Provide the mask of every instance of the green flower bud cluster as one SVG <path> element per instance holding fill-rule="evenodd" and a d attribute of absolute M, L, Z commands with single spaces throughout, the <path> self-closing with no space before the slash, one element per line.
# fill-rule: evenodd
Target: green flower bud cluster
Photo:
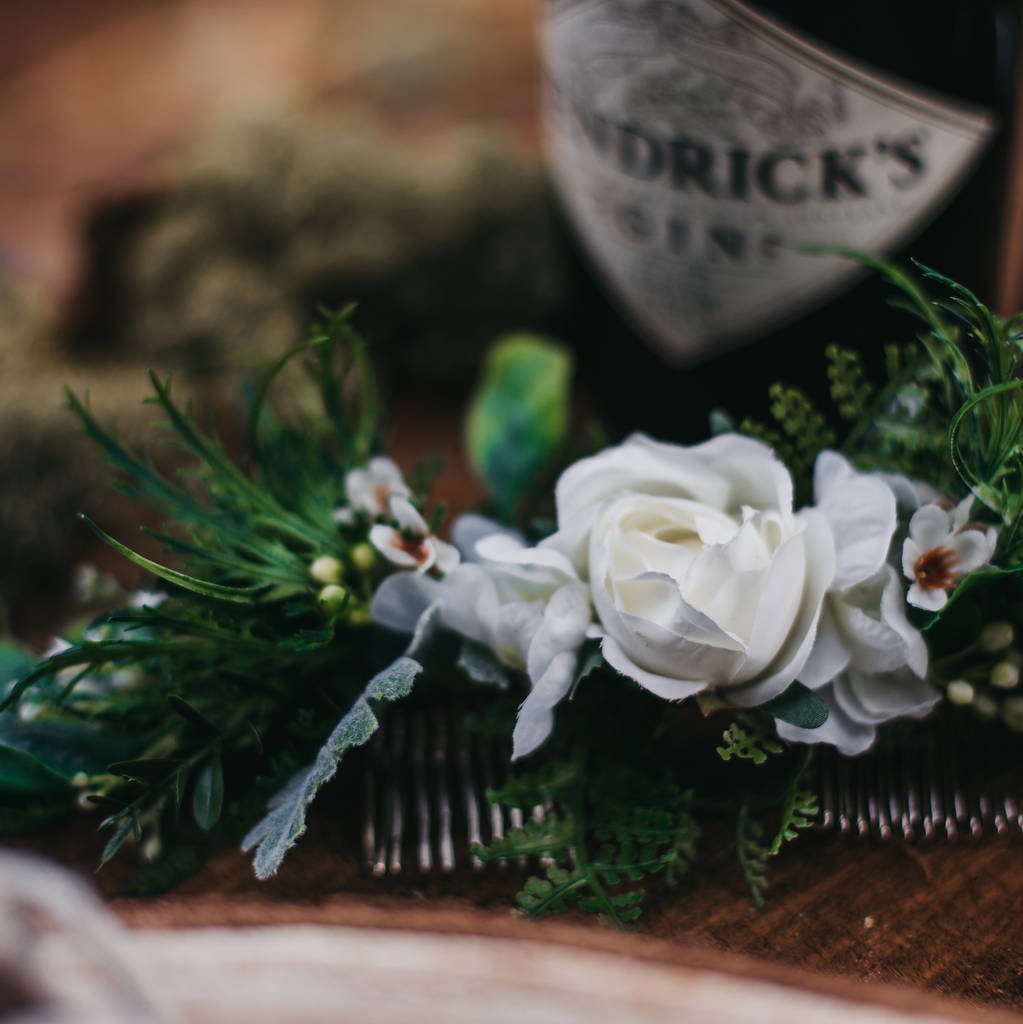
<path fill-rule="evenodd" d="M 365 624 L 370 621 L 365 603 L 371 590 L 369 577 L 378 563 L 377 553 L 369 543 L 362 541 L 349 548 L 346 562 L 333 555 L 320 555 L 309 564 L 309 576 L 314 583 L 319 585 L 317 603 L 325 615 L 333 619 L 342 614 L 353 624 Z"/>
<path fill-rule="evenodd" d="M 1013 646 L 1016 640 L 1016 629 L 1009 621 L 996 621 L 984 625 L 973 644 L 958 657 L 969 665 L 965 668 L 961 667 L 961 674 L 945 684 L 945 696 L 950 703 L 960 706 L 969 706 L 979 717 L 990 720 L 1000 717 L 1010 729 L 1023 732 L 1023 693 L 1013 693 L 1020 689 L 1023 652 Z"/>

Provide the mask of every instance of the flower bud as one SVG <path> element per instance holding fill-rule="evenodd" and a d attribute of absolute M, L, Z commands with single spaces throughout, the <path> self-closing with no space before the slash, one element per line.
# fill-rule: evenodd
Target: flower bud
<path fill-rule="evenodd" d="M 978 646 L 983 652 L 991 654 L 1000 652 L 1011 646 L 1015 638 L 1014 629 L 1011 623 L 1004 621 L 997 621 L 987 625 L 982 629 L 978 638 Z"/>
<path fill-rule="evenodd" d="M 163 851 L 163 846 L 162 841 L 159 835 L 153 834 L 146 839 L 142 845 L 140 852 L 142 860 L 147 863 L 151 863 L 157 860 Z"/>
<path fill-rule="evenodd" d="M 351 609 L 348 616 L 349 622 L 354 625 L 366 625 L 370 624 L 372 620 L 368 609 L 364 607 L 356 607 Z"/>
<path fill-rule="evenodd" d="M 1019 684 L 1020 676 L 1020 669 L 1016 666 L 1007 661 L 1001 661 L 992 668 L 989 679 L 991 685 L 1000 689 L 1013 689 Z"/>
<path fill-rule="evenodd" d="M 1002 714 L 1003 720 L 1008 727 L 1017 732 L 1023 732 L 1023 697 L 1008 697 L 1004 702 L 1002 708 Z"/>
<path fill-rule="evenodd" d="M 336 614 L 344 605 L 349 594 L 346 588 L 336 584 L 328 584 L 322 588 L 318 596 L 318 603 L 324 612 L 331 615 Z"/>
<path fill-rule="evenodd" d="M 979 716 L 988 720 L 993 719 L 998 716 L 999 707 L 997 703 L 990 697 L 985 694 L 977 694 L 972 704 L 973 711 Z"/>
<path fill-rule="evenodd" d="M 339 584 L 343 576 L 343 565 L 337 558 L 330 556 L 322 556 L 315 559 L 312 563 L 309 570 L 311 576 L 315 581 L 326 585 Z"/>
<path fill-rule="evenodd" d="M 946 697 L 951 703 L 959 705 L 968 705 L 974 700 L 975 692 L 973 685 L 966 680 L 958 679 L 949 683 L 946 689 Z"/>
<path fill-rule="evenodd" d="M 353 546 L 350 553 L 351 563 L 356 570 L 361 573 L 367 573 L 372 569 L 376 562 L 377 556 L 373 547 L 364 541 Z"/>

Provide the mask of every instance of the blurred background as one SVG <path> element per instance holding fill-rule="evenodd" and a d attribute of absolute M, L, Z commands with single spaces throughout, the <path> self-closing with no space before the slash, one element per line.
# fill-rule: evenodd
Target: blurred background
<path fill-rule="evenodd" d="M 406 396 L 398 414 L 419 427 L 422 402 L 457 405 L 485 344 L 503 329 L 527 327 L 558 333 L 570 323 L 575 272 L 539 165 L 537 25 L 541 0 L 82 0 L 0 1 L 0 464 L 0 601 L 16 627 L 48 615 L 87 539 L 72 514 L 91 507 L 106 475 L 61 402 L 64 385 L 89 394 L 94 410 L 129 440 L 143 430 L 146 369 L 173 374 L 177 391 L 211 407 L 237 396 L 237 383 L 225 368 L 256 368 L 302 339 L 318 305 L 359 299 L 359 326 L 369 336 L 391 395 Z M 450 445 L 453 431 L 441 423 L 438 439 L 416 431 L 419 445 Z M 118 510 L 103 506 L 104 525 L 116 530 Z"/>

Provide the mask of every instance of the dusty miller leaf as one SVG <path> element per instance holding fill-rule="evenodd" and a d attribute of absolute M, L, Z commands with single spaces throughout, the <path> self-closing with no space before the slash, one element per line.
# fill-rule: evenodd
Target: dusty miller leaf
<path fill-rule="evenodd" d="M 483 645 L 467 640 L 462 646 L 457 665 L 472 681 L 485 685 L 495 686 L 505 691 L 510 685 L 507 671 L 493 655 Z"/>
<path fill-rule="evenodd" d="M 298 773 L 268 802 L 269 812 L 245 837 L 242 844 L 243 853 L 255 849 L 254 868 L 257 879 L 266 880 L 277 872 L 286 854 L 305 830 L 307 808 L 323 785 L 333 777 L 344 755 L 351 749 L 366 744 L 380 724 L 369 701 L 392 702 L 407 696 L 422 668 L 419 662 L 404 655 L 373 678 L 351 708 L 339 722 L 321 748 L 312 764 Z"/>

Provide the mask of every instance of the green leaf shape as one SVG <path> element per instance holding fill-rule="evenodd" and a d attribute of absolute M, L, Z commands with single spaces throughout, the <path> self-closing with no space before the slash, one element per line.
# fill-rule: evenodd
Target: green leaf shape
<path fill-rule="evenodd" d="M 91 776 L 104 774 L 111 759 L 122 759 L 134 754 L 144 746 L 147 737 L 130 734 L 114 734 L 86 722 L 34 720 L 24 722 L 15 713 L 0 713 L 0 762 L 8 768 L 0 767 L 0 791 L 22 790 L 32 776 L 43 790 L 52 790 L 59 778 L 64 785 L 80 773 Z M 29 761 L 36 765 L 36 769 L 28 769 Z M 13 783 L 16 777 L 22 780 L 17 786 Z"/>
<path fill-rule="evenodd" d="M 31 653 L 11 642 L 0 642 L 0 696 L 5 695 L 8 688 L 22 677 L 30 672 L 35 660 Z"/>
<path fill-rule="evenodd" d="M 197 774 L 193 789 L 192 810 L 196 822 L 203 831 L 208 831 L 214 827 L 219 819 L 223 808 L 224 788 L 224 780 L 222 760 L 219 755 L 215 755 L 204 762 Z"/>
<path fill-rule="evenodd" d="M 804 685 L 795 681 L 781 694 L 761 706 L 762 710 L 775 718 L 800 728 L 813 730 L 820 727 L 827 721 L 829 713 L 827 707 L 821 699 Z"/>
<path fill-rule="evenodd" d="M 402 656 L 372 679 L 362 694 L 335 727 L 310 766 L 296 774 L 268 803 L 269 813 L 251 829 L 242 842 L 243 853 L 255 849 L 254 868 L 257 879 L 264 880 L 277 873 L 286 854 L 305 831 L 307 809 L 323 785 L 334 776 L 344 756 L 349 750 L 364 745 L 378 729 L 379 723 L 370 702 L 385 704 L 394 702 L 408 695 L 423 666 L 413 658 Z"/>
<path fill-rule="evenodd" d="M 23 750 L 0 744 L 0 789 L 7 793 L 21 796 L 38 793 L 50 793 L 68 788 L 68 780 Z"/>
<path fill-rule="evenodd" d="M 160 564 L 132 550 L 108 534 L 82 513 L 78 517 L 86 523 L 99 538 L 135 565 L 170 583 L 205 597 L 244 604 L 253 604 L 257 600 L 256 596 L 263 587 L 259 586 L 240 588 L 226 586 L 203 580 Z"/>
<path fill-rule="evenodd" d="M 771 853 L 770 847 L 763 842 L 764 829 L 751 815 L 745 804 L 740 807 L 736 822 L 736 854 L 740 869 L 749 890 L 753 902 L 757 909 L 762 909 L 764 905 L 764 892 L 767 887 L 767 863 Z"/>
<path fill-rule="evenodd" d="M 497 341 L 487 355 L 481 381 L 470 404 L 466 421 L 466 440 L 471 463 L 489 490 L 501 515 L 509 519 L 519 503 L 550 465 L 557 451 L 565 442 L 569 425 L 570 387 L 575 361 L 567 350 L 551 340 L 533 334 L 512 334 Z"/>

